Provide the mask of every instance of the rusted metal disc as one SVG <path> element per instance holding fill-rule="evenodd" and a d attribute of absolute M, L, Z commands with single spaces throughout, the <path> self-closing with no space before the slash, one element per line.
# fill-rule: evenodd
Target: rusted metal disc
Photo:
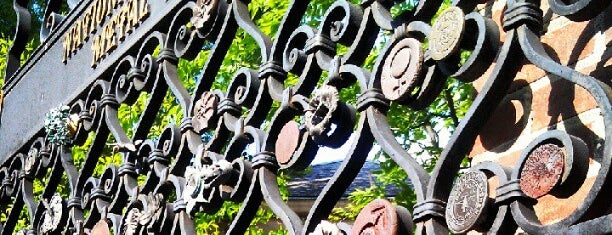
<path fill-rule="evenodd" d="M 458 50 L 463 34 L 465 27 L 465 20 L 464 22 L 465 15 L 461 9 L 457 7 L 450 7 L 442 12 L 433 25 L 429 38 L 429 50 L 431 54 L 431 58 L 435 60 L 442 60 Z"/>
<path fill-rule="evenodd" d="M 104 220 L 100 220 L 95 224 L 90 233 L 90 235 L 109 235 L 111 234 L 107 222 Z"/>
<path fill-rule="evenodd" d="M 398 233 L 398 228 L 399 222 L 395 206 L 386 200 L 380 199 L 376 199 L 364 207 L 358 215 L 352 228 L 351 234 L 355 235 L 384 234 L 394 235 Z"/>
<path fill-rule="evenodd" d="M 474 229 L 483 221 L 487 207 L 489 202 L 488 197 L 488 186 L 487 177 L 483 172 L 477 171 L 472 171 L 461 176 L 451 191 L 445 213 L 446 218 L 449 229 L 455 233 L 463 233 L 469 230 Z"/>
<path fill-rule="evenodd" d="M 282 164 L 286 164 L 290 161 L 295 150 L 298 148 L 300 140 L 300 132 L 299 127 L 297 122 L 294 121 L 290 121 L 284 125 L 279 134 L 275 146 L 276 153 L 275 154 L 278 162 Z"/>
<path fill-rule="evenodd" d="M 520 184 L 522 191 L 528 196 L 534 198 L 538 198 L 547 194 L 559 183 L 564 170 L 565 152 L 562 147 L 549 143 L 540 145 L 533 150 L 526 159 L 521 171 Z"/>
<path fill-rule="evenodd" d="M 411 38 L 403 38 L 395 44 L 386 58 L 381 76 L 381 88 L 385 97 L 391 100 L 398 100 L 402 101 L 409 97 L 418 84 L 417 80 L 421 71 L 423 60 L 423 54 L 421 48 L 421 44 L 418 40 Z"/>

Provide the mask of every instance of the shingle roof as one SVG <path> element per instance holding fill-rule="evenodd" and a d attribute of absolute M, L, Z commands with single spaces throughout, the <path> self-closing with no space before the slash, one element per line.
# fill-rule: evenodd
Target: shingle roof
<path fill-rule="evenodd" d="M 307 198 L 316 198 L 320 193 L 342 163 L 341 161 L 335 161 L 311 166 L 311 172 L 305 175 L 293 178 L 288 182 L 289 198 L 298 198 L 302 199 Z M 368 188 L 372 185 L 377 183 L 375 178 L 372 174 L 372 172 L 379 169 L 379 163 L 371 161 L 366 161 L 363 167 L 347 190 L 344 192 L 343 197 L 347 197 L 350 193 L 359 189 L 364 189 Z M 399 189 L 392 185 L 386 188 L 387 197 L 393 197 L 398 194 Z"/>

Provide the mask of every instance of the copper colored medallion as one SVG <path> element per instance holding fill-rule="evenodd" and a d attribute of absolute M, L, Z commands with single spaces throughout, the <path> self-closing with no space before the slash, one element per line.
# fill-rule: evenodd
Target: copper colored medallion
<path fill-rule="evenodd" d="M 95 224 L 95 225 L 92 229 L 90 235 L 109 235 L 111 234 L 107 223 L 105 220 L 100 220 L 100 221 Z"/>
<path fill-rule="evenodd" d="M 358 235 L 369 235 L 388 234 L 390 235 L 397 234 L 399 222 L 395 206 L 390 203 L 389 201 L 381 199 L 376 199 L 364 207 L 358 215 L 352 228 L 351 234 Z"/>
<path fill-rule="evenodd" d="M 300 139 L 300 131 L 298 125 L 295 121 L 290 121 L 284 125 L 279 134 L 275 146 L 277 161 L 282 164 L 286 164 L 290 161 L 295 150 L 298 148 Z"/>
<path fill-rule="evenodd" d="M 448 201 L 445 214 L 448 226 L 451 231 L 455 233 L 463 233 L 469 230 L 474 229 L 480 224 L 485 216 L 483 215 L 486 209 L 488 201 L 488 186 L 487 177 L 483 172 L 477 171 L 472 171 L 462 175 L 452 189 Z"/>
<path fill-rule="evenodd" d="M 463 11 L 457 7 L 450 7 L 442 12 L 433 25 L 429 38 L 429 50 L 431 54 L 431 58 L 435 60 L 442 60 L 458 50 L 465 26 L 464 15 Z"/>
<path fill-rule="evenodd" d="M 397 100 L 402 101 L 409 97 L 415 88 L 419 85 L 417 81 L 421 68 L 423 60 L 423 54 L 421 48 L 421 44 L 418 40 L 411 38 L 403 38 L 395 44 L 386 58 L 381 76 L 381 88 L 385 97 L 393 101 Z"/>
<path fill-rule="evenodd" d="M 560 147 L 554 144 L 544 144 L 535 148 L 526 159 L 521 172 L 520 179 L 520 186 L 523 192 L 528 196 L 534 198 L 538 198 L 549 193 L 559 181 L 563 173 L 565 154 L 564 150 Z"/>

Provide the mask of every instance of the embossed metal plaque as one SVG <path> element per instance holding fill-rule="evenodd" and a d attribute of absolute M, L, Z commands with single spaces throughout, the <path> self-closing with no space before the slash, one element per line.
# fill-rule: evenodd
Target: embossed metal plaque
<path fill-rule="evenodd" d="M 487 206 L 488 200 L 488 186 L 487 177 L 483 172 L 477 171 L 473 171 L 467 173 L 460 177 L 458 181 L 453 188 L 450 194 L 446 210 L 446 219 L 450 230 L 456 233 L 462 233 L 474 228 L 481 220 L 484 211 Z"/>
<path fill-rule="evenodd" d="M 381 87 L 385 97 L 391 100 L 403 100 L 410 95 L 417 85 L 416 81 L 421 70 L 421 66 L 423 61 L 423 54 L 421 50 L 421 43 L 415 39 L 411 38 L 405 38 L 396 43 L 385 61 L 381 78 Z"/>
<path fill-rule="evenodd" d="M 397 234 L 398 229 L 397 226 L 399 224 L 395 206 L 386 200 L 380 199 L 376 199 L 363 208 L 356 219 L 352 229 L 351 234 L 357 235 L 380 234 Z"/>
<path fill-rule="evenodd" d="M 444 10 L 433 25 L 430 35 L 429 44 L 429 49 L 431 56 L 434 60 L 442 60 L 446 58 L 451 54 L 458 50 L 465 26 L 464 15 L 463 11 L 457 7 L 449 7 L 448 9 Z"/>
<path fill-rule="evenodd" d="M 525 162 L 521 172 L 520 181 L 520 185 L 523 192 L 530 197 L 534 198 L 538 198 L 547 194 L 557 185 L 563 173 L 565 154 L 564 150 L 560 147 L 554 144 L 544 144 L 537 147 L 530 153 Z"/>

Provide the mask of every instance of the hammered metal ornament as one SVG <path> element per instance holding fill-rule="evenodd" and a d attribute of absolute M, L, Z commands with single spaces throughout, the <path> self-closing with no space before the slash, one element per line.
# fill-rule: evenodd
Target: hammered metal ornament
<path fill-rule="evenodd" d="M 163 208 L 165 208 L 165 202 L 162 194 L 155 194 L 151 193 L 146 196 L 145 201 L 146 199 L 146 205 L 145 209 L 140 216 L 139 221 L 138 221 L 140 225 L 144 226 L 160 218 L 160 217 L 163 212 Z"/>
<path fill-rule="evenodd" d="M 396 43 L 388 55 L 385 61 L 381 77 L 381 88 L 385 97 L 393 101 L 397 100 L 402 101 L 409 97 L 418 85 L 418 79 L 423 61 L 423 54 L 421 48 L 421 44 L 418 40 L 411 38 L 403 38 Z"/>
<path fill-rule="evenodd" d="M 483 172 L 477 171 L 470 171 L 461 176 L 455 185 L 451 190 L 446 209 L 446 219 L 449 229 L 455 233 L 463 233 L 469 230 L 474 229 L 480 224 L 486 215 L 485 214 L 489 202 L 488 193 L 488 186 L 487 177 Z"/>
<path fill-rule="evenodd" d="M 57 227 L 61 224 L 63 209 L 63 201 L 59 194 L 56 193 L 50 200 L 43 199 L 42 201 L 45 209 L 42 222 L 39 228 L 39 234 L 50 234 L 61 228 Z"/>
<path fill-rule="evenodd" d="M 311 135 L 316 136 L 321 135 L 328 131 L 330 127 L 333 114 L 338 108 L 339 99 L 339 95 L 338 91 L 335 87 L 331 86 L 323 86 L 315 92 L 314 97 L 310 102 L 311 109 L 305 113 L 306 127 Z"/>
<path fill-rule="evenodd" d="M 142 214 L 141 210 L 139 208 L 133 207 L 135 208 L 132 208 L 128 211 L 124 221 L 123 227 L 122 229 L 125 235 L 131 235 L 136 234 L 139 226 L 139 221 Z"/>
<path fill-rule="evenodd" d="M 339 229 L 337 225 L 329 222 L 330 221 L 323 220 L 318 224 L 313 232 L 309 233 L 309 235 L 346 235 L 343 231 Z"/>
<path fill-rule="evenodd" d="M 432 60 L 442 60 L 448 57 L 459 49 L 459 47 L 465 27 L 465 20 L 464 22 L 465 15 L 461 9 L 453 6 L 448 8 L 442 12 L 433 25 L 429 37 L 429 49 Z"/>
<path fill-rule="evenodd" d="M 26 175 L 31 175 L 35 172 L 35 168 L 37 165 L 39 161 L 39 149 L 37 148 L 33 148 L 28 151 L 28 153 L 25 158 L 24 165 L 24 170 Z"/>
<path fill-rule="evenodd" d="M 215 125 L 218 119 L 216 114 L 219 101 L 219 99 L 214 93 L 210 92 L 206 92 L 201 95 L 201 97 L 195 104 L 194 111 L 194 115 L 192 118 L 192 124 L 196 133 L 202 134 L 209 129 Z"/>
<path fill-rule="evenodd" d="M 521 190 L 528 196 L 532 198 L 538 198 L 547 194 L 559 183 L 563 173 L 565 161 L 565 151 L 560 147 L 554 144 L 542 144 L 535 148 L 528 156 L 522 168 L 520 179 Z"/>

